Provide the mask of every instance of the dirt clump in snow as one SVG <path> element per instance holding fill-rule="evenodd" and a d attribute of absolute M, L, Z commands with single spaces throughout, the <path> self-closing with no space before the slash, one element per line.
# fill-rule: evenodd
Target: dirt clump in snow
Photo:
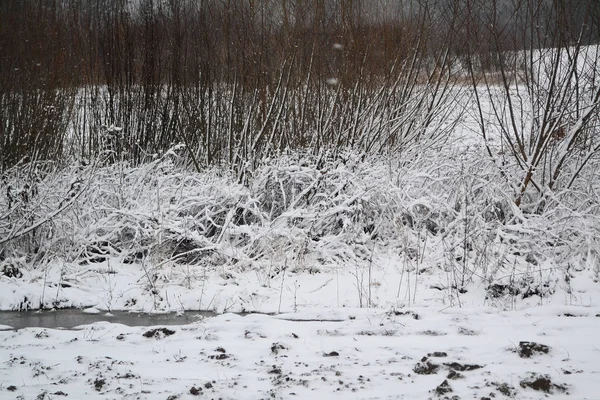
<path fill-rule="evenodd" d="M 196 388 L 194 385 L 190 390 L 189 393 L 194 396 L 197 396 L 201 394 L 203 389 L 200 387 Z"/>
<path fill-rule="evenodd" d="M 229 358 L 230 356 L 226 354 L 226 350 L 222 347 L 218 347 L 214 350 L 219 354 L 209 356 L 209 359 L 216 360 L 224 360 Z"/>
<path fill-rule="evenodd" d="M 418 320 L 420 319 L 420 315 L 415 312 L 411 311 L 398 311 L 394 310 L 393 313 L 393 315 L 398 316 L 411 316 L 413 319 Z"/>
<path fill-rule="evenodd" d="M 444 363 L 444 365 L 452 370 L 463 372 L 464 371 L 470 371 L 482 368 L 482 366 L 481 365 L 473 364 L 461 364 L 457 362 L 452 362 L 450 363 Z"/>
<path fill-rule="evenodd" d="M 537 375 L 533 374 L 529 380 L 522 380 L 519 385 L 523 388 L 530 388 L 537 391 L 541 391 L 545 393 L 551 394 L 556 390 L 563 393 L 567 391 L 567 386 L 553 383 L 548 375 Z"/>
<path fill-rule="evenodd" d="M 425 375 L 429 375 L 437 373 L 439 369 L 439 365 L 433 363 L 426 358 L 428 357 L 423 357 L 420 362 L 417 363 L 413 369 L 413 370 L 416 374 Z"/>
<path fill-rule="evenodd" d="M 436 357 L 440 358 L 443 357 L 447 357 L 447 353 L 446 352 L 442 352 L 436 351 L 437 352 L 428 353 L 427 357 Z"/>
<path fill-rule="evenodd" d="M 487 381 L 486 386 L 491 387 L 495 387 L 495 389 L 503 395 L 508 397 L 513 398 L 515 397 L 517 393 L 515 388 L 507 383 L 501 382 L 488 382 Z M 495 397 L 492 392 L 489 397 Z"/>
<path fill-rule="evenodd" d="M 515 388 L 511 386 L 506 383 L 500 383 L 502 384 L 497 384 L 497 390 L 502 394 L 508 397 L 514 397 L 516 394 Z"/>
<path fill-rule="evenodd" d="M 440 396 L 444 395 L 453 391 L 447 380 L 444 380 L 441 384 L 436 387 L 434 391 L 438 396 Z"/>
<path fill-rule="evenodd" d="M 94 380 L 93 385 L 95 390 L 100 392 L 106 383 L 106 380 L 103 378 L 98 378 Z"/>
<path fill-rule="evenodd" d="M 565 313 L 564 313 L 558 316 L 560 316 L 573 318 L 577 317 L 581 317 L 581 315 L 576 315 L 572 313 L 567 313 L 569 312 Z"/>
<path fill-rule="evenodd" d="M 467 328 L 461 327 L 458 328 L 458 333 L 462 335 L 469 336 L 476 336 L 479 334 L 475 331 Z"/>
<path fill-rule="evenodd" d="M 453 380 L 464 379 L 465 377 L 464 375 L 454 370 L 450 370 L 450 371 L 447 376 L 447 379 Z"/>
<path fill-rule="evenodd" d="M 267 372 L 270 374 L 282 375 L 282 370 L 281 368 L 276 366 L 277 365 L 273 365 L 272 369 L 271 369 Z"/>
<path fill-rule="evenodd" d="M 280 343 L 276 342 L 277 343 L 273 343 L 271 347 L 271 353 L 275 355 L 278 355 L 280 351 L 285 350 L 287 350 L 287 347 L 284 345 Z"/>
<path fill-rule="evenodd" d="M 152 329 L 145 332 L 142 336 L 148 338 L 154 338 L 161 339 L 172 335 L 176 332 L 167 328 L 155 328 L 157 329 Z"/>
<path fill-rule="evenodd" d="M 548 354 L 550 350 L 549 346 L 541 344 L 535 342 L 521 341 L 518 348 L 518 353 L 521 358 L 528 358 L 532 357 L 536 353 L 544 354 Z"/>

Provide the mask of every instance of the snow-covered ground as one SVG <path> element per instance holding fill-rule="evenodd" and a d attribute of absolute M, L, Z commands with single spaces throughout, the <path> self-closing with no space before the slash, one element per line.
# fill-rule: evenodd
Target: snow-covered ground
<path fill-rule="evenodd" d="M 204 398 L 237 399 L 291 398 L 304 399 L 425 399 L 430 398 L 485 399 L 499 398 L 538 399 L 544 398 L 597 399 L 600 379 L 599 308 L 542 306 L 522 311 L 502 312 L 488 308 L 418 308 L 389 310 L 359 309 L 333 310 L 321 308 L 274 316 L 224 314 L 184 326 L 132 327 L 104 322 L 83 326 L 71 331 L 35 328 L 0 332 L 0 397 L 4 399 L 56 399 L 66 397 L 76 399 L 183 399 Z"/>
<path fill-rule="evenodd" d="M 223 268 L 172 265 L 152 289 L 147 282 L 146 273 L 140 264 L 119 264 L 114 258 L 93 265 L 47 269 L 43 278 L 38 271 L 23 270 L 23 278 L 2 278 L 1 304 L 16 304 L 27 295 L 32 304 L 40 304 L 42 295 L 63 305 L 85 308 L 88 314 L 120 309 L 156 312 L 190 309 L 210 309 L 226 313 L 181 326 L 130 327 L 115 323 L 101 322 L 68 330 L 34 328 L 0 331 L 0 398 L 29 399 L 83 398 L 88 399 L 190 399 L 194 398 L 249 399 L 278 398 L 426 399 L 431 398 L 486 399 L 499 398 L 534 399 L 548 398 L 597 399 L 600 379 L 600 303 L 593 267 L 575 272 L 566 285 L 559 270 L 539 268 L 552 293 L 522 297 L 535 287 L 493 285 L 473 276 L 464 291 L 451 289 L 452 273 L 425 264 L 419 274 L 407 271 L 399 260 L 388 254 L 388 262 L 375 257 L 370 268 L 325 268 L 317 272 L 282 270 L 268 276 L 257 271 L 223 273 Z M 275 315 L 255 314 L 240 316 L 229 311 L 281 312 Z M 194 278 L 186 284 L 176 279 L 182 268 Z M 526 282 L 513 275 L 512 282 Z"/>
<path fill-rule="evenodd" d="M 77 308 L 108 312 L 118 310 L 153 313 L 179 312 L 186 310 L 214 311 L 218 313 L 233 312 L 288 313 L 316 307 L 332 309 L 371 307 L 386 309 L 404 307 L 460 308 L 487 307 L 503 310 L 521 310 L 542 305 L 557 306 L 600 307 L 600 286 L 597 280 L 597 271 L 594 265 L 584 266 L 577 270 L 562 271 L 548 263 L 516 271 L 500 268 L 492 281 L 483 278 L 478 270 L 459 291 L 456 286 L 460 271 L 447 270 L 426 263 L 410 270 L 402 258 L 394 254 L 384 253 L 365 264 L 321 268 L 313 271 L 284 269 L 238 271 L 221 267 L 171 265 L 159 271 L 164 275 L 152 284 L 148 284 L 147 271 L 138 264 L 125 264 L 112 260 L 85 266 L 56 266 L 43 270 L 23 270 L 23 278 L 0 278 L 0 303 L 5 310 L 36 310 L 41 303 L 48 310 L 54 304 L 62 308 Z"/>

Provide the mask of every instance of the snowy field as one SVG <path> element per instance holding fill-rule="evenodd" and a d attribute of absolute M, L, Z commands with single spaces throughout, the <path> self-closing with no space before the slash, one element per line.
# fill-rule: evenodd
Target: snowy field
<path fill-rule="evenodd" d="M 183 325 L 159 325 L 152 327 L 130 327 L 116 323 L 99 322 L 70 330 L 33 328 L 0 331 L 0 399 L 188 399 L 199 398 L 230 399 L 345 398 L 356 399 L 541 399 L 546 398 L 597 399 L 600 379 L 600 307 L 593 269 L 578 271 L 566 286 L 555 271 L 541 271 L 554 286 L 552 295 L 524 297 L 515 290 L 532 288 L 492 286 L 473 278 L 463 294 L 444 287 L 445 272 L 426 267 L 409 282 L 406 271 L 375 259 L 370 273 L 371 289 L 363 291 L 364 301 L 377 304 L 379 308 L 357 308 L 360 284 L 355 271 L 334 269 L 313 274 L 286 272 L 272 277 L 266 285 L 254 270 L 223 278 L 219 272 L 186 288 L 178 282 L 158 286 L 158 296 L 139 281 L 146 275 L 138 264 L 123 264 L 109 270 L 110 260 L 76 272 L 63 271 L 62 278 L 48 273 L 46 280 L 51 299 L 70 299 L 72 306 L 87 307 L 86 313 L 106 313 L 109 308 L 160 312 L 197 308 L 203 296 L 210 307 L 224 314 Z M 9 305 L 18 299 L 16 287 L 36 301 L 41 281 L 27 274 L 23 279 L 3 279 L 2 302 Z M 240 315 L 230 312 L 252 310 L 277 313 Z M 364 270 L 365 283 L 369 272 Z"/>
<path fill-rule="evenodd" d="M 189 399 L 198 398 L 243 399 L 289 398 L 304 399 L 419 399 L 438 398 L 461 399 L 543 399 L 597 399 L 600 379 L 599 308 L 543 306 L 524 311 L 502 312 L 487 308 L 463 308 L 394 310 L 352 309 L 343 310 L 315 309 L 274 316 L 225 314 L 182 326 L 132 327 L 104 322 L 79 327 L 75 330 L 58 330 L 35 328 L 0 332 L 0 397 L 4 399 Z"/>

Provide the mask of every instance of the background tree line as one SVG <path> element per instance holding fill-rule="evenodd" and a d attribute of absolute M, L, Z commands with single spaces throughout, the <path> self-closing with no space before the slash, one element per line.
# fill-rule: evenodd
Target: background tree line
<path fill-rule="evenodd" d="M 600 7 L 594 0 L 404 0 L 138 0 L 71 0 L 15 1 L 0 1 L 0 171 L 28 160 L 86 160 L 105 152 L 111 159 L 142 163 L 178 143 L 186 143 L 191 161 L 197 168 L 218 164 L 233 167 L 242 176 L 246 167 L 266 156 L 289 148 L 317 152 L 324 148 L 352 147 L 361 152 L 402 152 L 408 142 L 431 136 L 431 124 L 444 113 L 438 109 L 464 86 L 466 75 L 476 76 L 505 67 L 513 73 L 515 65 L 506 64 L 507 51 L 598 43 Z"/>

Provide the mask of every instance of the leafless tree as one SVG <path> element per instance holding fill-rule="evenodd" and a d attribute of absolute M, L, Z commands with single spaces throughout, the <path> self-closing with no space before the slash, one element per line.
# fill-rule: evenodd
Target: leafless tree
<path fill-rule="evenodd" d="M 529 197 L 541 207 L 548 191 L 571 187 L 591 160 L 597 158 L 600 145 L 598 140 L 600 96 L 599 63 L 597 48 L 597 23 L 592 17 L 596 1 L 579 1 L 577 13 L 571 2 L 558 0 L 553 1 L 521 0 L 512 2 L 467 0 L 462 3 L 462 14 L 466 16 L 463 33 L 468 38 L 463 49 L 467 60 L 465 66 L 468 71 L 476 99 L 480 129 L 488 155 L 495 160 L 514 189 L 514 201 L 517 206 L 525 206 L 524 201 Z M 485 60 L 492 60 L 489 66 Z"/>

